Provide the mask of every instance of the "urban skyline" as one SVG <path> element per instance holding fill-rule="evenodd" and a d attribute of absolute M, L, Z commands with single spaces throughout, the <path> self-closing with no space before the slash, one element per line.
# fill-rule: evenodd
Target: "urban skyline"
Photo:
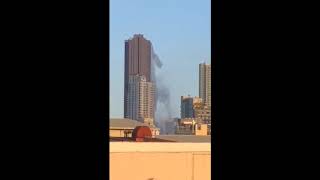
<path fill-rule="evenodd" d="M 134 34 L 132 38 L 125 40 L 124 47 L 124 93 L 123 100 L 124 110 L 123 117 L 132 119 L 144 122 L 144 118 L 151 124 L 155 123 L 156 119 L 155 115 L 156 111 L 156 86 L 155 67 L 152 67 L 155 63 L 153 58 L 154 54 L 152 44 L 152 42 L 144 37 L 143 34 Z M 198 96 L 191 97 L 189 92 L 187 96 L 181 96 L 181 103 L 183 98 L 186 100 L 190 98 L 197 101 L 199 100 L 210 107 L 211 105 L 211 64 L 207 64 L 206 62 L 203 62 L 198 65 L 198 83 Z M 180 104 L 180 111 L 179 116 L 170 117 L 172 118 L 179 117 L 184 119 L 182 104 Z M 148 99 L 148 101 L 144 100 Z"/>
<path fill-rule="evenodd" d="M 172 107 L 172 117 L 180 117 L 180 96 L 189 94 L 194 97 L 199 94 L 198 90 L 199 85 L 198 68 L 199 64 L 205 62 L 211 65 L 210 28 L 210 1 L 204 1 L 200 3 L 193 1 L 183 1 L 182 5 L 180 1 L 171 1 L 151 2 L 142 0 L 132 1 L 119 0 L 110 2 L 111 7 L 110 22 L 110 91 L 110 105 L 110 116 L 120 118 L 124 116 L 123 94 L 124 90 L 124 41 L 130 38 L 135 34 L 143 34 L 146 38 L 152 42 L 156 51 L 164 65 L 158 73 L 162 81 L 166 83 L 170 91 Z M 129 21 L 128 18 L 135 21 Z"/>
<path fill-rule="evenodd" d="M 211 0 L 198 1 L 190 0 L 163 0 L 159 1 L 141 0 L 110 0 L 110 74 L 109 78 L 110 90 L 109 140 L 110 178 L 114 180 L 130 179 L 135 180 L 147 180 L 170 179 L 181 180 L 186 179 L 209 180 L 211 176 L 211 110 L 203 101 L 208 102 L 210 86 L 209 79 L 211 59 Z M 143 162 L 141 166 L 137 166 L 137 162 Z"/>

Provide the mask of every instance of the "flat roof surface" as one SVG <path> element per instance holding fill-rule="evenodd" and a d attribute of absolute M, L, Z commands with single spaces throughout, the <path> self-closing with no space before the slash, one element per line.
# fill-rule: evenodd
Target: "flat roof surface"
<path fill-rule="evenodd" d="M 111 118 L 109 119 L 110 123 L 109 128 L 113 129 L 120 128 L 128 128 L 133 129 L 137 126 L 148 126 L 148 125 L 135 120 L 124 118 Z"/>
<path fill-rule="evenodd" d="M 211 143 L 211 135 L 205 136 L 188 135 L 157 135 L 156 138 L 166 140 L 178 142 L 209 142 Z"/>
<path fill-rule="evenodd" d="M 191 152 L 200 153 L 211 154 L 211 143 L 199 143 L 196 145 L 193 143 L 183 142 L 179 143 L 165 142 L 151 142 L 153 143 L 147 142 L 110 142 L 110 146 L 109 151 L 111 153 L 115 153 L 136 152 L 161 152 L 159 153 L 168 152 L 179 152 L 177 153 L 186 152 Z"/>
<path fill-rule="evenodd" d="M 127 137 L 129 138 L 121 137 L 109 137 L 109 142 L 136 142 L 135 138 L 133 138 Z M 145 138 L 143 142 L 174 142 L 174 141 L 162 139 L 156 138 Z"/>
<path fill-rule="evenodd" d="M 211 143 L 211 136 L 204 136 L 186 135 L 158 135 L 154 138 L 146 138 L 145 137 L 144 142 L 177 142 L 194 143 Z M 120 137 L 109 137 L 109 142 L 135 142 L 137 141 L 133 138 L 127 137 L 128 138 Z"/>

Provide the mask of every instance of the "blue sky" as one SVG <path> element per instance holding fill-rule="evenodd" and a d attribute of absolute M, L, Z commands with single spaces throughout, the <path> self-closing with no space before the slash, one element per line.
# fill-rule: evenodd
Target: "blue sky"
<path fill-rule="evenodd" d="M 210 0 L 110 0 L 110 117 L 123 117 L 123 96 L 124 74 L 124 41 L 139 33 L 152 42 L 155 51 L 163 63 L 163 66 L 159 72 L 169 88 L 171 99 L 172 109 L 174 117 L 180 117 L 180 96 L 185 95 L 198 96 L 198 64 L 204 62 L 211 63 L 211 7 Z"/>

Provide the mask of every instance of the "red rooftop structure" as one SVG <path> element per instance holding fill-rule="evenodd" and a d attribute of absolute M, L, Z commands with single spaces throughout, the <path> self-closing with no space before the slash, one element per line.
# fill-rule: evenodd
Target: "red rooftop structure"
<path fill-rule="evenodd" d="M 152 133 L 149 127 L 147 126 L 138 126 L 133 130 L 132 135 L 132 137 L 138 142 L 143 142 L 145 138 L 152 138 Z"/>

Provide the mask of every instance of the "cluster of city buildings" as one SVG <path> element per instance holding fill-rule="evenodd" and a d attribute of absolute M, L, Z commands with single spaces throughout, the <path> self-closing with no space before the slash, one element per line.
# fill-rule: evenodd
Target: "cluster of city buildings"
<path fill-rule="evenodd" d="M 157 91 L 155 79 L 153 76 L 153 60 L 152 43 L 140 34 L 135 34 L 132 38 L 125 41 L 125 56 L 124 87 L 124 119 L 110 119 L 110 136 L 116 136 L 130 137 L 130 134 L 136 126 L 148 126 L 152 131 L 153 136 L 159 135 L 160 129 L 156 125 L 155 121 L 156 99 L 156 95 Z M 211 135 L 211 120 L 212 116 L 211 111 L 211 65 L 203 63 L 199 65 L 199 96 L 194 97 L 188 96 L 181 96 L 181 118 L 167 119 L 165 126 L 168 134 L 193 135 Z M 123 124 L 120 128 L 119 124 Z"/>
<path fill-rule="evenodd" d="M 157 90 L 152 70 L 152 45 L 150 41 L 145 39 L 143 35 L 137 34 L 131 39 L 125 41 L 125 61 L 124 84 L 124 118 L 110 118 L 109 134 L 110 156 L 110 179 L 118 180 L 129 179 L 135 180 L 146 179 L 150 180 L 167 179 L 183 180 L 186 179 L 196 179 L 207 180 L 211 179 L 211 137 L 210 133 L 211 127 L 211 69 L 210 65 L 200 64 L 199 69 L 199 97 L 181 96 L 181 117 L 165 121 L 167 134 L 160 134 L 160 130 L 156 125 L 155 120 L 156 96 Z"/>
<path fill-rule="evenodd" d="M 175 134 L 182 134 L 207 135 L 211 135 L 211 121 L 212 117 L 211 108 L 211 65 L 203 63 L 199 65 L 199 97 L 197 96 L 193 97 L 189 96 L 181 96 L 181 118 L 176 120 L 176 129 Z"/>

